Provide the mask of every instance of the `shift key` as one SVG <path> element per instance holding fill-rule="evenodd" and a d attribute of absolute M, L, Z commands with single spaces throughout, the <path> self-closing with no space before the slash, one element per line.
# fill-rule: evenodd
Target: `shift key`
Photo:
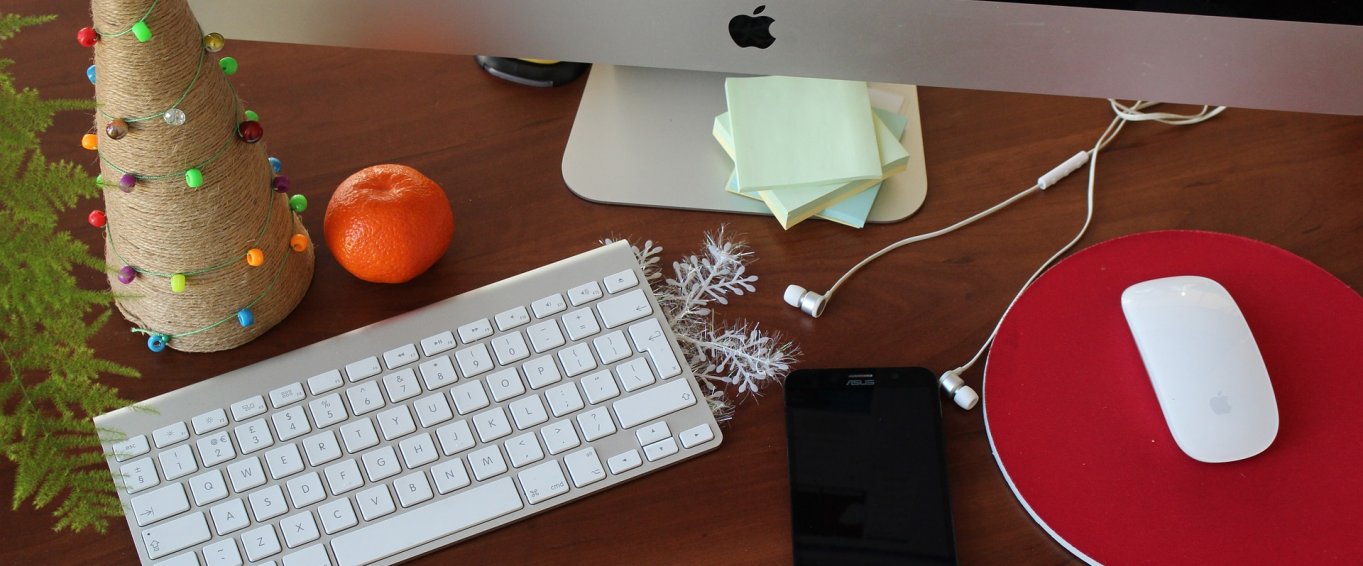
<path fill-rule="evenodd" d="M 689 382 L 685 380 L 677 380 L 625 398 L 614 403 L 613 407 L 622 428 L 630 428 L 695 404 L 696 398 L 690 387 Z"/>
<path fill-rule="evenodd" d="M 202 512 L 197 512 L 142 531 L 142 539 L 150 559 L 154 560 L 199 543 L 207 541 L 211 538 L 207 523 Z"/>

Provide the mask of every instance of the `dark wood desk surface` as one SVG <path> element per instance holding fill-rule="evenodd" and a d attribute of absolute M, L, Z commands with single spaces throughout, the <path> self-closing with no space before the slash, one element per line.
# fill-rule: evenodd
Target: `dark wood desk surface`
<path fill-rule="evenodd" d="M 769 218 L 597 205 L 578 199 L 566 189 L 558 168 L 584 82 L 544 91 L 512 85 L 482 74 L 471 58 L 232 42 L 225 51 L 242 62 L 235 84 L 248 106 L 262 115 L 270 151 L 281 158 L 295 188 L 314 204 L 303 218 L 319 239 L 325 205 L 333 188 L 351 172 L 372 164 L 397 161 L 420 169 L 446 187 L 456 214 L 456 236 L 450 251 L 430 272 L 403 286 L 364 284 L 343 271 L 324 247 L 319 247 L 312 289 L 292 316 L 254 343 L 216 354 L 151 353 L 117 316 L 93 342 L 99 355 L 140 369 L 141 380 L 107 379 L 129 399 L 144 399 L 481 286 L 590 248 L 603 236 L 648 237 L 664 244 L 668 261 L 697 246 L 704 232 L 724 224 L 745 235 L 758 255 L 759 292 L 717 310 L 722 319 L 747 318 L 795 339 L 804 351 L 801 367 L 923 365 L 941 372 L 971 357 L 1025 277 L 1079 228 L 1084 207 L 1082 174 L 957 234 L 905 248 L 880 260 L 849 283 L 822 319 L 812 320 L 781 303 L 788 282 L 825 290 L 851 263 L 895 240 L 948 225 L 1027 187 L 1038 175 L 1093 142 L 1112 116 L 1105 101 L 928 88 L 920 90 L 930 192 L 922 210 L 905 222 L 856 230 L 813 220 L 786 232 Z M 1210 122 L 1187 129 L 1134 123 L 1101 156 L 1095 221 L 1083 245 L 1146 230 L 1193 228 L 1234 233 L 1269 242 L 1312 260 L 1356 289 L 1363 286 L 1363 126 L 1358 118 L 1232 110 Z M 720 451 L 428 556 L 417 563 L 713 563 L 770 564 L 790 561 L 790 540 L 781 390 L 741 405 Z M 943 407 L 959 553 L 963 563 L 1061 563 L 1075 560 L 1030 519 L 1005 484 L 991 455 L 979 411 L 965 412 Z M 19 85 L 37 87 L 45 97 L 91 97 L 84 72 L 91 54 L 74 42 L 74 32 L 89 21 L 86 2 L 17 0 L 3 11 L 61 14 L 59 21 L 24 32 L 3 46 Z M 133 544 L 120 518 L 105 536 L 52 532 L 49 513 L 0 509 L 0 563 L 133 563 Z M 76 143 L 91 124 L 88 115 L 67 113 L 44 136 L 46 155 L 95 167 L 95 158 Z M 82 220 L 96 200 L 67 213 L 62 223 L 97 250 L 101 240 Z M 12 493 L 14 466 L 0 462 L 0 493 Z M 92 287 L 104 284 L 97 274 L 83 273 L 81 281 Z M 979 367 L 965 377 L 978 388 Z"/>

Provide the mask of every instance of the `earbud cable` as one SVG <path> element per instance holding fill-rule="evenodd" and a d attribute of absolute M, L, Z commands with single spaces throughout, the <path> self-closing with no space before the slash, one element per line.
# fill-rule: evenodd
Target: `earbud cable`
<path fill-rule="evenodd" d="M 1225 110 L 1224 106 L 1215 107 L 1203 106 L 1199 113 L 1188 115 L 1168 113 L 1144 113 L 1140 111 L 1159 103 L 1139 101 L 1130 106 L 1126 106 L 1115 100 L 1108 100 L 1116 116 L 1095 144 L 1089 155 L 1085 219 L 1079 230 L 1072 239 L 1040 265 L 1036 271 L 1027 279 L 1012 299 L 994 326 L 990 334 L 973 357 L 965 364 L 949 372 L 956 375 L 969 370 L 982 358 L 992 344 L 1002 324 L 1017 301 L 1036 279 L 1060 257 L 1069 251 L 1083 238 L 1091 224 L 1094 210 L 1094 198 L 1096 182 L 1096 171 L 1099 153 L 1118 135 L 1128 122 L 1151 121 L 1177 126 L 1196 124 L 1216 116 Z"/>
<path fill-rule="evenodd" d="M 1021 296 L 1044 271 L 1082 239 L 1091 224 L 1094 210 L 1094 198 L 1098 155 L 1121 131 L 1128 122 L 1152 121 L 1175 126 L 1196 124 L 1207 120 L 1223 112 L 1226 108 L 1203 106 L 1199 113 L 1188 115 L 1161 112 L 1147 113 L 1142 110 L 1160 103 L 1156 102 L 1138 101 L 1128 106 L 1116 100 L 1108 100 L 1115 116 L 1091 150 L 1079 154 L 1042 176 L 1036 184 L 987 209 L 949 226 L 939 230 L 902 239 L 870 255 L 855 265 L 840 277 L 824 295 L 824 302 L 830 301 L 837 290 L 859 270 L 880 257 L 903 246 L 944 235 L 969 225 L 1011 205 L 1029 195 L 1044 190 L 1081 166 L 1085 159 L 1088 163 L 1088 178 L 1085 219 L 1077 234 L 1066 244 L 1046 260 L 1024 283 L 1008 305 L 988 337 L 974 356 L 965 364 L 946 373 L 956 375 L 968 370 L 981 359 L 992 343 L 1003 321 Z"/>

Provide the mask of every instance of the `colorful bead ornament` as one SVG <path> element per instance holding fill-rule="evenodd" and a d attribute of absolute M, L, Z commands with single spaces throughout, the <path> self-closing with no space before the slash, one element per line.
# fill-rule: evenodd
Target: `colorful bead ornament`
<path fill-rule="evenodd" d="M 204 36 L 202 40 L 202 45 L 205 50 L 210 53 L 216 53 L 222 50 L 225 46 L 225 37 L 218 33 L 214 32 Z"/>
<path fill-rule="evenodd" d="M 275 192 L 284 193 L 288 192 L 291 184 L 288 177 L 280 175 L 282 176 L 275 176 L 271 182 L 271 186 Z"/>
<path fill-rule="evenodd" d="M 254 314 L 251 308 L 264 298 L 275 286 L 288 261 L 280 261 L 275 269 L 269 285 L 250 301 L 237 311 L 231 312 L 221 319 L 196 329 L 169 335 L 145 328 L 133 328 L 132 332 L 149 335 L 148 346 L 153 352 L 158 352 L 165 348 L 169 341 L 177 338 L 191 336 L 206 332 L 235 320 L 242 326 L 246 327 L 254 324 Z M 307 238 L 302 234 L 294 234 L 292 241 L 294 249 L 298 251 L 306 250 Z M 184 273 L 178 273 L 171 277 L 173 289 L 177 279 L 183 281 Z M 133 273 L 146 273 L 161 276 L 155 272 L 137 270 Z M 112 239 L 108 238 L 111 246 Z M 110 235 L 106 231 L 106 238 Z M 132 269 L 129 265 L 126 269 Z"/>
<path fill-rule="evenodd" d="M 307 200 L 305 196 L 300 194 L 295 194 L 289 198 L 289 205 L 291 210 L 296 213 L 300 213 L 306 210 L 307 206 Z"/>
<path fill-rule="evenodd" d="M 136 175 L 129 173 L 125 173 L 120 178 L 119 184 L 123 192 L 131 192 L 135 186 L 137 181 Z"/>
<path fill-rule="evenodd" d="M 247 143 L 257 143 L 263 136 L 263 128 L 259 122 L 249 120 L 240 123 L 237 129 L 238 138 Z"/>
<path fill-rule="evenodd" d="M 106 214 L 100 210 L 94 210 L 88 215 L 87 219 L 90 225 L 96 228 L 102 228 L 106 225 L 107 219 Z"/>
<path fill-rule="evenodd" d="M 92 47 L 99 41 L 99 35 L 92 27 L 84 27 L 79 30 L 77 36 L 78 43 L 82 46 L 88 48 Z"/>
<path fill-rule="evenodd" d="M 272 171 L 276 176 L 281 172 L 282 168 L 282 163 L 277 157 L 271 156 L 268 159 L 272 169 Z"/>
<path fill-rule="evenodd" d="M 91 65 L 87 68 L 86 75 L 89 81 L 92 85 L 96 83 L 96 69 L 95 65 Z"/>
<path fill-rule="evenodd" d="M 264 264 L 264 252 L 259 248 L 251 248 L 246 255 L 246 260 L 247 264 L 253 267 L 258 267 Z"/>
<path fill-rule="evenodd" d="M 233 57 L 223 57 L 219 62 L 223 73 L 230 76 L 235 74 L 238 70 L 238 63 Z"/>
<path fill-rule="evenodd" d="M 128 132 L 128 123 L 122 119 L 116 119 L 111 121 L 106 125 L 105 132 L 110 139 L 119 140 L 126 136 Z"/>
<path fill-rule="evenodd" d="M 259 115 L 255 112 L 251 110 L 246 110 L 244 113 L 245 119 L 249 121 L 259 121 Z"/>
<path fill-rule="evenodd" d="M 152 38 L 152 33 L 149 27 L 144 20 L 141 20 L 132 26 L 131 31 L 139 42 L 145 43 Z"/>
<path fill-rule="evenodd" d="M 186 120 L 186 115 L 180 108 L 172 108 L 163 113 L 163 121 L 169 125 L 176 126 L 180 126 L 184 124 Z"/>
<path fill-rule="evenodd" d="M 131 284 L 136 277 L 136 270 L 130 266 L 124 266 L 119 271 L 117 277 L 121 284 Z"/>
<path fill-rule="evenodd" d="M 83 134 L 81 141 L 81 146 L 86 149 L 93 151 L 98 149 L 98 136 L 92 133 Z"/>
<path fill-rule="evenodd" d="M 182 273 L 177 273 L 171 276 L 170 281 L 171 289 L 173 293 L 183 293 L 186 287 L 186 276 Z"/>
<path fill-rule="evenodd" d="M 186 185 L 190 188 L 197 188 L 203 185 L 204 181 L 204 177 L 202 171 L 197 168 L 191 168 L 185 172 L 185 179 Z"/>
<path fill-rule="evenodd" d="M 307 249 L 309 242 L 307 236 L 300 234 L 294 234 L 290 240 L 290 246 L 293 251 L 298 252 L 302 252 Z"/>

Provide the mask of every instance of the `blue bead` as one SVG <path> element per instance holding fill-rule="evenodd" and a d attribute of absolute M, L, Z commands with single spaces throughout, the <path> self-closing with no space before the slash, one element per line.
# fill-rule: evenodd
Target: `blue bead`
<path fill-rule="evenodd" d="M 244 308 L 238 311 L 237 316 L 239 322 L 242 327 L 250 327 L 254 322 L 253 312 L 248 308 Z"/>
<path fill-rule="evenodd" d="M 278 158 L 271 156 L 268 160 L 272 168 L 273 173 L 277 175 L 279 174 L 282 168 L 282 163 Z"/>
<path fill-rule="evenodd" d="M 88 79 L 91 84 L 96 84 L 96 69 L 95 65 L 90 65 L 87 69 L 86 74 Z"/>
<path fill-rule="evenodd" d="M 168 336 L 157 334 L 149 335 L 147 342 L 148 349 L 153 352 L 160 352 L 164 350 L 168 341 Z"/>

